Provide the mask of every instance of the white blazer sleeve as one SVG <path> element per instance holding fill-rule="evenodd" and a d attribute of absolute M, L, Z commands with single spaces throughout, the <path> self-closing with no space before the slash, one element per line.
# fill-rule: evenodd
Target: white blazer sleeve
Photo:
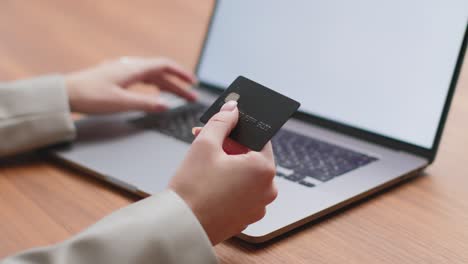
<path fill-rule="evenodd" d="M 3 83 L 0 83 L 0 157 L 14 154 L 51 144 L 73 139 L 75 135 L 75 128 L 70 116 L 70 112 L 64 78 L 55 74 L 54 76 L 47 76 L 34 79 Z"/>
<path fill-rule="evenodd" d="M 103 219 L 86 230 L 68 240 L 50 247 L 34 249 L 0 260 L 0 264 L 19 264 L 34 263 L 43 264 L 111 263 L 115 264 L 132 263 L 195 263 L 217 263 L 211 244 L 199 222 L 185 202 L 175 192 L 167 191 L 143 200 L 120 210 Z M 75 129 L 69 114 L 68 100 L 63 77 L 58 76 L 49 76 L 36 79 L 6 83 L 0 83 L 0 157 L 63 141 L 72 140 L 75 135 Z"/>
<path fill-rule="evenodd" d="M 102 263 L 123 264 L 133 263 L 142 264 L 153 264 L 158 263 L 167 264 L 178 263 L 205 264 L 218 263 L 211 244 L 202 227 L 190 209 L 178 195 L 171 191 L 165 191 L 122 209 L 108 216 L 76 236 L 66 241 L 50 247 L 35 249 L 4 259 L 0 264 L 57 264 L 61 263 L 66 264 Z"/>

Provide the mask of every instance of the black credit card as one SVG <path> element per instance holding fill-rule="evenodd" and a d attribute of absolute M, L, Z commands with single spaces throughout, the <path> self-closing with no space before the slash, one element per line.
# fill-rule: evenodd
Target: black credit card
<path fill-rule="evenodd" d="M 300 103 L 268 88 L 257 83 L 240 75 L 219 97 L 200 118 L 201 123 L 206 124 L 210 118 L 218 112 L 224 103 L 230 100 L 234 100 L 238 102 L 239 116 L 239 121 L 229 136 L 230 138 L 252 150 L 260 151 L 265 145 L 279 130 L 299 107 Z"/>

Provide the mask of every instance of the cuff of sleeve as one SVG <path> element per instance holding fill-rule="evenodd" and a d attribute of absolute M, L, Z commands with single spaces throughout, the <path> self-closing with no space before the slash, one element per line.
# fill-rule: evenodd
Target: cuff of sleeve
<path fill-rule="evenodd" d="M 143 260 L 138 263 L 150 263 L 155 260 L 165 263 L 201 263 L 205 264 L 218 263 L 211 243 L 200 223 L 186 203 L 174 191 L 168 190 L 147 198 L 122 209 L 108 216 L 97 224 L 91 227 L 81 235 L 85 237 L 90 234 L 101 234 L 101 240 L 114 241 L 105 244 L 109 254 L 116 256 L 122 261 L 118 263 L 134 263 L 135 258 Z M 101 254 L 105 254 L 106 250 L 100 249 Z"/>
<path fill-rule="evenodd" d="M 59 142 L 71 140 L 75 137 L 75 129 L 74 124 L 71 118 L 64 78 L 59 75 L 53 75 L 32 79 L 19 81 L 3 84 L 0 90 L 0 124 L 2 137 L 7 138 L 8 142 L 1 143 L 0 155 L 7 155 L 16 153 Z"/>
<path fill-rule="evenodd" d="M 181 197 L 171 190 L 168 190 L 141 201 L 141 206 L 148 210 L 148 205 L 155 209 L 154 215 L 158 217 L 158 225 L 167 227 L 162 233 L 160 228 L 159 232 L 154 234 L 168 242 L 166 252 L 169 260 L 174 261 L 169 263 L 217 263 L 217 259 L 210 241 L 203 228 L 189 207 Z"/>

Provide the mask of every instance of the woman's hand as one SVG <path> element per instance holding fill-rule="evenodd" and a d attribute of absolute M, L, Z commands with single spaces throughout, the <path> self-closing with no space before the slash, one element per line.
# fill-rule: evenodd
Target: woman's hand
<path fill-rule="evenodd" d="M 195 76 L 170 60 L 160 58 L 150 59 L 134 57 L 124 57 L 119 60 L 105 63 L 85 70 L 66 75 L 66 83 L 71 111 L 85 113 L 105 113 L 120 112 L 132 110 L 139 110 L 149 112 L 163 111 L 169 106 L 159 97 L 127 90 L 129 86 L 135 83 L 144 83 L 158 86 L 162 90 L 170 92 L 192 101 L 196 99 L 196 94 L 186 87 L 196 82 Z"/>
<path fill-rule="evenodd" d="M 176 174 L 170 182 L 169 187 L 182 197 L 191 208 L 206 232 L 213 245 L 239 233 L 249 225 L 263 218 L 266 212 L 266 206 L 276 198 L 277 190 L 274 184 L 275 166 L 271 143 L 267 144 L 261 152 L 249 151 L 245 148 L 226 138 L 237 123 L 238 113 L 236 102 L 230 101 L 224 105 L 219 113 L 213 116 L 205 126 L 200 130 L 195 131 L 196 137 L 184 161 Z"/>

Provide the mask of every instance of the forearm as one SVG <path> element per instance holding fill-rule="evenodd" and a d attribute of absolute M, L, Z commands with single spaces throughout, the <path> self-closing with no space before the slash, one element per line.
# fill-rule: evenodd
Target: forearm
<path fill-rule="evenodd" d="M 47 76 L 35 79 L 4 83 L 0 83 L 0 157 L 19 153 L 52 144 L 73 139 L 75 135 L 75 129 L 70 114 L 68 99 L 64 78 L 60 76 L 56 75 L 54 76 Z"/>

